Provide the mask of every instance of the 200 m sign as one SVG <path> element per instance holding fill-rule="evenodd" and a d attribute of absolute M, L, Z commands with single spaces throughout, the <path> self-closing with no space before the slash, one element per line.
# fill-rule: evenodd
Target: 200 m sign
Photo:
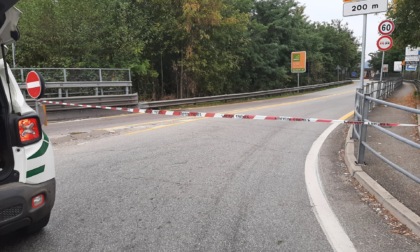
<path fill-rule="evenodd" d="M 384 12 L 386 12 L 388 8 L 388 0 L 365 0 L 367 1 L 352 2 L 344 3 L 343 8 L 343 15 L 344 17 L 349 16 L 361 15 L 366 14 Z"/>
<path fill-rule="evenodd" d="M 367 10 L 368 6 L 367 4 L 357 4 L 359 5 L 352 6 L 352 12 L 364 10 Z M 377 5 L 376 5 L 372 8 L 377 8 Z"/>

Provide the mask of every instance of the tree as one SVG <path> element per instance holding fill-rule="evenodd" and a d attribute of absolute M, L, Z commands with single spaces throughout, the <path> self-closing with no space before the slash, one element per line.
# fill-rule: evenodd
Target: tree
<path fill-rule="evenodd" d="M 290 55 L 292 51 L 307 51 L 309 71 L 304 77 L 311 83 L 335 80 L 335 66 L 350 67 L 354 65 L 357 58 L 357 43 L 349 29 L 339 21 L 328 24 L 310 23 L 304 13 L 304 8 L 295 0 L 98 0 L 87 0 L 82 3 L 70 0 L 21 0 L 17 6 L 24 12 L 20 23 L 21 39 L 17 44 L 17 61 L 19 66 L 28 67 L 111 67 L 132 69 L 133 88 L 143 95 L 142 99 L 161 99 L 166 96 L 178 97 L 199 96 L 272 89 L 295 85 L 294 78 L 297 76 L 290 73 Z"/>
<path fill-rule="evenodd" d="M 400 47 L 393 47 L 392 49 L 386 52 L 385 53 L 384 63 L 389 65 L 389 70 L 390 72 L 394 71 L 394 61 L 401 61 L 404 59 L 405 55 L 405 49 Z M 382 51 L 378 51 L 370 54 L 368 55 L 372 58 L 368 61 L 373 70 L 378 71 L 382 70 L 381 69 L 382 63 Z"/>
<path fill-rule="evenodd" d="M 298 48 L 302 50 L 299 45 L 299 30 L 307 23 L 303 14 L 303 7 L 299 6 L 297 2 L 293 0 L 268 0 L 266 1 L 254 1 L 254 8 L 252 12 L 251 21 L 249 28 L 249 32 L 251 40 L 244 63 L 242 67 L 244 76 L 248 81 L 251 90 L 262 90 L 280 88 L 288 85 L 291 81 L 291 77 L 288 73 L 290 68 L 290 55 L 292 51 Z"/>
<path fill-rule="evenodd" d="M 420 46 L 420 2 L 417 0 L 393 0 L 392 4 L 387 14 L 388 18 L 392 18 L 396 26 L 396 28 L 393 34 L 393 38 L 397 41 L 396 42 L 405 46 L 409 45 L 414 46 Z"/>
<path fill-rule="evenodd" d="M 353 32 L 348 28 L 347 24 L 343 24 L 341 20 L 334 20 L 330 23 L 316 24 L 316 31 L 322 39 L 321 43 L 320 54 L 318 59 L 322 65 L 320 75 L 324 79 L 320 82 L 335 80 L 337 65 L 342 69 L 347 69 L 349 70 L 357 65 L 360 57 L 357 51 L 358 45 L 356 38 L 353 36 Z"/>

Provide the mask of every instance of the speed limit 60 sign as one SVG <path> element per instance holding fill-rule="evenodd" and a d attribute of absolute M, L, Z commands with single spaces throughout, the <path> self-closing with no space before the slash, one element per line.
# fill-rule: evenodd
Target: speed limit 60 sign
<path fill-rule="evenodd" d="M 395 25 L 393 21 L 389 20 L 383 20 L 379 25 L 378 30 L 380 34 L 385 35 L 391 35 L 393 32 L 395 28 Z"/>

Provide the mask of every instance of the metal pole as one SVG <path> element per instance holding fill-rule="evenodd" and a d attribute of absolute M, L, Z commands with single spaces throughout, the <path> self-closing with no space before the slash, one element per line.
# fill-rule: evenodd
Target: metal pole
<path fill-rule="evenodd" d="M 360 82 L 359 88 L 363 88 L 364 86 L 364 68 L 365 60 L 366 42 L 367 24 L 367 14 L 364 14 L 363 17 L 363 25 L 362 44 L 362 48 L 361 63 Z"/>
<path fill-rule="evenodd" d="M 67 74 L 66 69 L 63 69 L 63 74 L 64 82 L 67 82 Z"/>
<path fill-rule="evenodd" d="M 299 89 L 300 83 L 300 73 L 298 73 L 298 80 L 297 85 L 298 89 Z M 298 91 L 299 94 L 299 90 Z"/>
<path fill-rule="evenodd" d="M 39 108 L 38 105 L 39 107 L 38 100 L 38 99 L 35 99 L 35 104 L 36 114 L 39 115 Z"/>
<path fill-rule="evenodd" d="M 355 121 L 359 121 L 358 113 L 362 113 L 361 112 L 361 109 L 359 99 L 360 101 L 359 95 L 358 97 L 357 93 L 361 93 L 364 92 L 360 89 L 358 88 L 356 89 L 355 102 L 355 110 L 357 113 L 354 113 L 354 119 Z M 353 126 L 352 139 L 356 139 L 357 137 L 355 133 L 357 131 L 359 135 L 360 133 L 360 127 L 359 125 L 355 125 Z"/>
<path fill-rule="evenodd" d="M 383 51 L 382 58 L 381 68 L 380 77 L 380 82 L 382 82 L 383 78 L 383 69 L 384 63 L 385 51 Z"/>
<path fill-rule="evenodd" d="M 419 80 L 420 78 L 420 68 L 419 70 L 420 65 L 420 61 L 418 63 L 417 61 L 418 66 L 417 64 L 417 80 Z M 420 56 L 419 55 L 419 60 L 420 60 Z"/>
<path fill-rule="evenodd" d="M 21 76 L 21 80 L 22 82 L 21 81 L 22 84 L 25 83 L 24 72 L 23 68 L 20 69 Z"/>
<path fill-rule="evenodd" d="M 183 51 L 181 51 L 181 69 L 180 84 L 180 97 L 182 100 L 183 96 L 183 72 L 184 66 Z"/>
<path fill-rule="evenodd" d="M 12 43 L 12 49 L 13 63 L 13 68 L 16 68 L 15 53 L 15 43 Z"/>
<path fill-rule="evenodd" d="M 365 147 L 363 143 L 366 142 L 367 130 L 367 126 L 369 126 L 364 124 L 362 125 L 361 126 L 360 137 L 359 141 L 358 156 L 357 163 L 360 165 L 364 163 L 365 155 Z M 364 123 L 368 116 L 369 104 L 369 100 L 365 97 L 370 95 L 366 94 L 364 94 L 363 98 L 362 119 L 361 121 Z"/>

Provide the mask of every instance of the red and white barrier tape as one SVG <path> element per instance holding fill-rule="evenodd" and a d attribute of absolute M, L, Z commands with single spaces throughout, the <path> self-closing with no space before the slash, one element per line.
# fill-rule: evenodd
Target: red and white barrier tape
<path fill-rule="evenodd" d="M 131 113 L 137 113 L 159 115 L 174 116 L 191 117 L 214 118 L 242 119 L 259 120 L 275 120 L 279 121 L 300 122 L 325 123 L 338 123 L 342 124 L 365 125 L 372 125 L 384 127 L 416 127 L 420 125 L 412 124 L 393 123 L 371 122 L 354 121 L 340 120 L 329 119 L 309 118 L 289 117 L 283 116 L 266 116 L 258 115 L 236 114 L 227 114 L 217 113 L 199 112 L 181 111 L 159 110 L 145 109 L 131 108 L 115 107 L 101 106 L 78 104 L 74 103 L 70 103 L 47 101 L 40 101 L 45 104 L 50 104 L 68 106 L 87 108 L 105 109 L 106 110 L 123 111 Z"/>

